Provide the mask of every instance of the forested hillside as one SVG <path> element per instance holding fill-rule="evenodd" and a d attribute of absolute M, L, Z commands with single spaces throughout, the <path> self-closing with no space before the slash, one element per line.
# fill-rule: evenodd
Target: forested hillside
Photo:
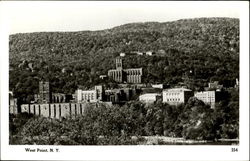
<path fill-rule="evenodd" d="M 190 98 L 186 104 L 181 104 L 176 107 L 165 104 L 160 101 L 153 104 L 149 105 L 136 101 L 127 102 L 124 106 L 110 106 L 108 107 L 103 104 L 99 104 L 97 108 L 89 106 L 85 109 L 84 117 L 80 116 L 73 118 L 67 117 L 60 120 L 34 116 L 24 113 L 16 115 L 10 115 L 9 119 L 10 125 L 10 144 L 49 145 L 128 145 L 145 144 L 145 140 L 142 136 L 155 136 L 180 137 L 187 139 L 203 140 L 216 141 L 221 138 L 228 139 L 237 139 L 239 136 L 239 108 L 237 90 L 233 90 L 229 96 L 229 102 L 220 103 L 213 109 L 206 105 L 201 101 L 195 98 Z M 163 144 L 159 142 L 157 144 Z"/>
<path fill-rule="evenodd" d="M 11 35 L 9 43 L 10 47 L 9 57 L 10 61 L 10 90 L 14 90 L 14 94 L 21 98 L 26 98 L 22 101 L 29 101 L 38 90 L 38 83 L 39 79 L 49 79 L 55 92 L 73 93 L 79 84 L 87 88 L 102 82 L 99 78 L 99 74 L 107 74 L 108 69 L 115 68 L 114 59 L 120 52 L 143 51 L 153 51 L 157 53 L 157 56 L 130 56 L 124 58 L 124 67 L 143 67 L 143 82 L 146 83 L 150 82 L 155 83 L 160 82 L 174 85 L 180 82 L 188 83 L 186 78 L 192 78 L 193 88 L 201 88 L 207 85 L 208 81 L 217 80 L 225 86 L 233 86 L 236 78 L 239 78 L 239 19 L 225 18 L 201 18 L 197 19 L 188 19 L 162 23 L 154 22 L 128 24 L 105 30 L 97 31 L 60 32 L 27 33 Z"/>

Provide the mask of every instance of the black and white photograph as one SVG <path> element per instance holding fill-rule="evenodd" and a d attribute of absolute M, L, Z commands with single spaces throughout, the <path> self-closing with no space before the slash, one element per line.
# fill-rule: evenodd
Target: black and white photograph
<path fill-rule="evenodd" d="M 191 1 L 187 2 L 141 1 L 134 2 L 130 1 L 94 1 L 75 2 L 5 2 L 1 3 L 1 48 L 1 145 L 6 148 L 0 153 L 7 159 L 80 159 L 143 160 L 147 159 L 164 160 L 170 159 L 229 160 L 247 159 L 249 151 L 249 39 L 248 30 L 249 2 L 213 2 Z M 15 156 L 15 152 L 22 154 L 19 158 Z"/>

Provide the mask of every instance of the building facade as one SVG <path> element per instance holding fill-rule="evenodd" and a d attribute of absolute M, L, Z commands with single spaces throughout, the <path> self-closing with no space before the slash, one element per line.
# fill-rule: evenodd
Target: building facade
<path fill-rule="evenodd" d="M 182 103 L 186 103 L 187 102 L 189 98 L 193 96 L 193 92 L 189 89 L 183 88 L 175 88 L 171 89 L 167 89 L 162 92 L 163 102 L 163 103 L 167 103 L 171 105 L 178 105 Z"/>
<path fill-rule="evenodd" d="M 14 92 L 9 92 L 9 113 L 13 114 L 17 114 L 18 113 L 17 98 L 14 98 L 13 93 Z"/>
<path fill-rule="evenodd" d="M 221 100 L 221 94 L 222 96 L 221 92 L 215 91 L 203 91 L 201 92 L 196 92 L 194 95 L 196 98 L 202 101 L 206 104 L 210 105 L 212 109 L 213 108 L 215 107 L 215 103 Z"/>
<path fill-rule="evenodd" d="M 108 76 L 112 78 L 114 81 L 122 83 L 124 82 L 129 83 L 137 83 L 137 84 L 141 83 L 142 72 L 142 68 L 123 69 L 122 60 L 119 56 L 117 59 L 116 57 L 116 69 L 109 70 L 108 72 Z"/>
<path fill-rule="evenodd" d="M 158 93 L 145 93 L 147 94 L 143 94 L 139 96 L 139 101 L 140 101 L 147 103 L 153 103 L 157 101 L 157 100 L 161 98 L 161 95 Z"/>
<path fill-rule="evenodd" d="M 109 89 L 104 89 L 104 87 L 102 86 L 94 86 L 96 87 L 92 90 L 85 90 L 77 89 L 75 93 L 75 102 L 79 103 L 90 102 L 102 102 L 119 103 L 123 103 L 130 100 L 135 100 L 138 93 L 137 93 L 136 89 L 127 88 Z"/>
<path fill-rule="evenodd" d="M 101 86 L 94 86 L 96 87 L 92 90 L 85 90 L 77 89 L 76 92 L 76 101 L 77 103 L 86 102 L 95 102 L 102 101 L 103 97 L 103 87 Z"/>
<path fill-rule="evenodd" d="M 53 93 L 51 89 L 50 83 L 48 82 L 40 81 L 39 84 L 39 92 L 38 94 L 34 94 L 34 101 L 30 102 L 33 103 L 64 103 L 70 102 L 71 98 L 72 100 L 72 96 L 71 94 L 57 93 Z"/>
<path fill-rule="evenodd" d="M 120 89 L 109 89 L 105 90 L 105 92 L 104 101 L 108 102 L 117 103 L 123 103 L 127 101 L 133 100 L 137 98 L 136 95 L 137 94 L 135 89 L 126 88 L 122 88 Z"/>
<path fill-rule="evenodd" d="M 52 94 L 50 88 L 50 83 L 48 82 L 40 81 L 39 84 L 39 96 L 38 103 L 49 103 L 51 102 L 51 98 Z"/>
<path fill-rule="evenodd" d="M 74 118 L 79 115 L 84 115 L 86 110 L 86 108 L 90 108 L 97 107 L 101 105 L 107 106 L 111 106 L 107 103 L 57 103 L 53 104 L 22 104 L 21 107 L 21 113 L 27 113 L 35 115 L 40 116 L 59 119 L 69 117 Z"/>
<path fill-rule="evenodd" d="M 72 95 L 61 93 L 52 93 L 52 95 L 51 102 L 54 103 L 65 103 L 70 102 L 71 98 L 72 100 Z"/>

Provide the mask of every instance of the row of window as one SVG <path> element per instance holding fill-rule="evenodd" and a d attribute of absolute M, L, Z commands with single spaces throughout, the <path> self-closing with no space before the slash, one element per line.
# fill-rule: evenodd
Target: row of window
<path fill-rule="evenodd" d="M 127 79 L 128 82 L 133 82 L 137 83 L 138 81 L 138 83 L 142 81 L 141 80 L 140 77 L 132 77 L 128 76 Z"/>
<path fill-rule="evenodd" d="M 196 98 L 201 99 L 215 99 L 215 97 L 199 97 L 195 96 Z"/>
<path fill-rule="evenodd" d="M 203 98 L 199 98 L 197 99 L 204 101 L 202 102 L 207 102 L 208 100 L 214 102 L 216 100 L 214 99 Z"/>
<path fill-rule="evenodd" d="M 180 98 L 175 98 L 171 99 L 172 98 L 168 99 L 167 98 L 167 102 L 176 101 L 174 102 L 179 101 L 180 101 Z"/>
<path fill-rule="evenodd" d="M 136 71 L 138 70 L 132 71 L 134 70 L 130 71 L 127 71 L 127 74 L 130 75 L 142 75 L 141 71 Z"/>
<path fill-rule="evenodd" d="M 94 100 L 94 93 L 90 94 L 83 94 L 82 97 L 83 100 Z"/>
<path fill-rule="evenodd" d="M 201 96 L 199 97 L 206 96 L 211 96 L 209 97 L 214 96 L 215 96 L 215 93 L 201 93 L 199 94 L 194 94 L 197 96 Z"/>
<path fill-rule="evenodd" d="M 166 95 L 180 95 L 180 93 L 166 93 Z"/>

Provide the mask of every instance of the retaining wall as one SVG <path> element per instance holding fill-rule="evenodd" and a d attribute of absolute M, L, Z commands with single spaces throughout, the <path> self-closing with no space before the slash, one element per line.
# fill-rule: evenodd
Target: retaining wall
<path fill-rule="evenodd" d="M 78 115 L 83 115 L 88 103 L 56 103 L 54 104 L 25 104 L 21 105 L 21 113 L 30 113 L 39 116 L 49 117 L 52 118 L 56 118 L 58 119 L 64 117 L 75 117 Z"/>

